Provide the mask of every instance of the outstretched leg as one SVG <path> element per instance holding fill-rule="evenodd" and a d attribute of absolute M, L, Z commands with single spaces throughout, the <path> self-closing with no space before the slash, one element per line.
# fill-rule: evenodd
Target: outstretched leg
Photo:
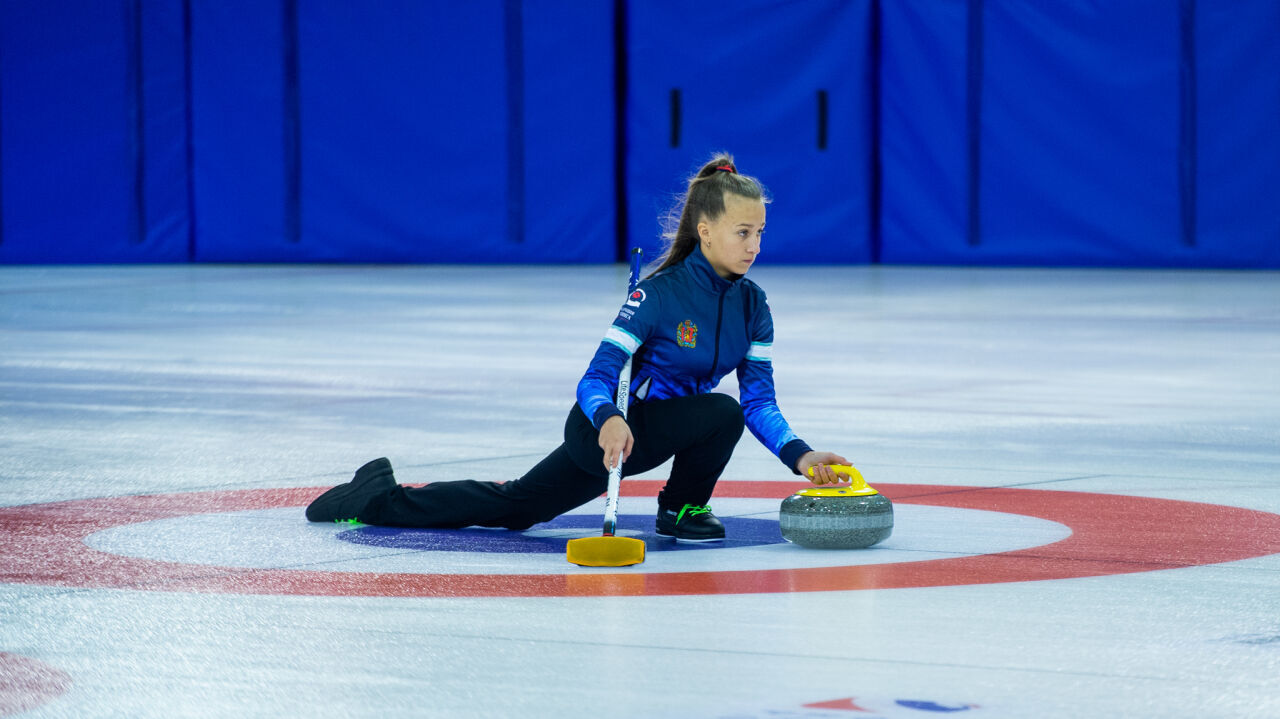
<path fill-rule="evenodd" d="M 420 487 L 399 486 L 392 477 L 390 463 L 385 459 L 375 460 L 359 470 L 352 482 L 329 490 L 307 508 L 307 518 L 313 521 L 329 521 L 355 518 L 367 524 L 420 528 L 459 528 L 469 526 L 499 527 L 519 530 L 546 521 L 590 501 L 604 492 L 607 481 L 594 429 L 576 405 L 566 421 L 564 443 L 517 480 L 506 482 L 467 480 L 436 482 Z"/>
<path fill-rule="evenodd" d="M 549 520 L 591 500 L 604 491 L 606 478 L 585 473 L 570 458 L 563 444 L 517 480 L 504 483 L 472 480 L 438 482 L 419 487 L 398 486 L 373 497 L 362 520 L 374 525 L 426 528 L 459 528 L 469 526 L 497 527 L 518 530 Z"/>
<path fill-rule="evenodd" d="M 517 480 L 505 482 L 466 480 L 431 483 L 420 488 L 396 485 L 387 459 L 375 460 L 359 470 L 353 482 L 327 491 L 307 509 L 308 520 L 321 521 L 356 518 L 367 524 L 422 528 L 500 527 L 519 530 L 550 520 L 603 494 L 608 481 L 597 431 L 576 404 L 566 420 L 563 444 Z M 725 394 L 709 394 L 640 403 L 633 407 L 630 420 L 636 441 L 634 451 L 623 467 L 627 476 L 649 471 L 675 456 L 670 479 L 659 497 L 660 508 L 679 510 L 685 505 L 705 505 L 742 432 L 744 419 L 738 402 Z"/>

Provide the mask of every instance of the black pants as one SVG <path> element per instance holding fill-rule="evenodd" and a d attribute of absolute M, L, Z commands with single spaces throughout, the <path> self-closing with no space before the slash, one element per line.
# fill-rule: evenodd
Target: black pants
<path fill-rule="evenodd" d="M 608 483 L 597 431 L 576 403 L 565 422 L 564 443 L 519 479 L 504 483 L 470 480 L 438 482 L 419 488 L 399 486 L 373 498 L 359 517 L 374 525 L 426 528 L 497 527 L 520 530 L 550 520 L 603 494 Z M 744 429 L 743 413 L 737 401 L 728 395 L 713 393 L 634 404 L 627 420 L 635 440 L 631 456 L 623 465 L 623 476 L 646 472 L 674 457 L 670 476 L 659 496 L 659 507 L 680 509 L 684 504 L 706 504 Z"/>

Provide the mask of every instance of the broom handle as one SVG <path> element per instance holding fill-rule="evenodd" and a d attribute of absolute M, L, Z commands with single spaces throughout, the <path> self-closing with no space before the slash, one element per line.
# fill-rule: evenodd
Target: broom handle
<path fill-rule="evenodd" d="M 604 536 L 614 536 L 617 522 L 617 511 L 621 477 L 622 456 L 619 456 L 617 463 L 610 469 L 607 488 L 603 532 Z M 624 364 L 620 373 L 616 401 L 616 405 L 625 420 L 627 415 L 632 359 L 629 355 Z M 639 281 L 640 268 L 643 251 L 637 247 L 632 250 L 630 260 L 630 272 L 627 293 L 629 297 L 635 290 Z"/>

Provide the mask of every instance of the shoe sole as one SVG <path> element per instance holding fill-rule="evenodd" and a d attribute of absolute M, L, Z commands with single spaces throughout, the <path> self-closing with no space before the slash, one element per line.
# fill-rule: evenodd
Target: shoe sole
<path fill-rule="evenodd" d="M 658 536 L 669 538 L 674 538 L 676 542 L 689 543 L 705 543 L 723 541 L 725 536 L 704 538 L 696 538 L 680 537 L 674 534 L 664 533 L 663 531 L 655 530 Z"/>

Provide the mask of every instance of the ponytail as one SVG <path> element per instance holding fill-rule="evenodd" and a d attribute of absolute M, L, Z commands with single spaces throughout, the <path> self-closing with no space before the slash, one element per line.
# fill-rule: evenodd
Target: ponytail
<path fill-rule="evenodd" d="M 725 211 L 724 193 L 730 192 L 743 198 L 759 200 L 767 204 L 770 200 L 761 184 L 756 178 L 738 173 L 732 156 L 726 153 L 718 153 L 688 180 L 686 192 L 664 219 L 664 250 L 656 262 L 656 266 L 647 276 L 651 277 L 684 261 L 697 247 L 699 240 L 697 226 L 699 222 L 717 220 Z"/>

